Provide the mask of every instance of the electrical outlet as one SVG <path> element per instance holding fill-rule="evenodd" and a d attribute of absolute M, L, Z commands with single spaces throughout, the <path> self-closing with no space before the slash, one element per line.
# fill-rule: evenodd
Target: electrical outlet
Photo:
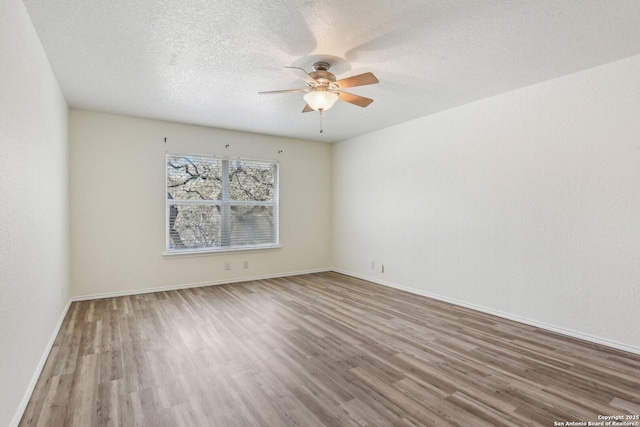
<path fill-rule="evenodd" d="M 244 269 L 248 269 L 249 268 L 249 264 L 248 261 L 244 261 L 243 265 Z"/>
<path fill-rule="evenodd" d="M 376 266 L 376 265 L 375 261 L 373 261 L 371 262 L 371 266 L 370 268 L 375 270 Z"/>
<path fill-rule="evenodd" d="M 384 273 L 384 264 L 381 263 L 380 266 L 380 270 L 379 268 L 380 273 Z"/>
<path fill-rule="evenodd" d="M 225 270 L 231 270 L 231 266 L 230 262 L 225 262 L 224 265 Z"/>

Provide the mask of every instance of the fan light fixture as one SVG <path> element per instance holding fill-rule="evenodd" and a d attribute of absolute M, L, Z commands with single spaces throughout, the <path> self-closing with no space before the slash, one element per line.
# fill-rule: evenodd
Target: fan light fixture
<path fill-rule="evenodd" d="M 318 111 L 325 111 L 331 108 L 338 99 L 338 94 L 324 90 L 314 90 L 306 94 L 305 94 L 303 98 L 312 109 Z"/>

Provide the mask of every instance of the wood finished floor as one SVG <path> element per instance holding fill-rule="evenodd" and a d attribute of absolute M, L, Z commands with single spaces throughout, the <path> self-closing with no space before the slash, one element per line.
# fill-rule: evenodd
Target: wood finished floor
<path fill-rule="evenodd" d="M 321 273 L 301 276 L 73 303 L 68 313 L 19 426 L 446 426 L 553 426 L 555 422 L 598 421 L 598 415 L 640 414 L 640 356 L 537 330 L 531 327 L 334 273 Z"/>

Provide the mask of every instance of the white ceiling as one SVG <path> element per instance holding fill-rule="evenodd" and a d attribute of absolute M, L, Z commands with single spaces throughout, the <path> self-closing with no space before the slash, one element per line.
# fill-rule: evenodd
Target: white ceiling
<path fill-rule="evenodd" d="M 329 142 L 349 138 L 514 89 L 640 53 L 640 0 L 631 0 L 257 0 L 23 0 L 70 107 Z M 328 59 L 338 79 L 371 70 L 380 80 L 380 84 L 349 89 L 353 93 L 373 98 L 375 102 L 365 109 L 341 101 L 323 115 L 325 133 L 319 134 L 319 115 L 315 112 L 302 114 L 303 94 L 257 95 L 262 91 L 304 87 L 304 82 L 283 67 L 294 65 L 310 70 L 317 59 Z"/>

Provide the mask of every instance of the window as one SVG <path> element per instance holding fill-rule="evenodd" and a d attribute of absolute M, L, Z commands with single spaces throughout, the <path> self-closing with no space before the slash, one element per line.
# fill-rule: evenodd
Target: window
<path fill-rule="evenodd" d="M 279 243 L 278 228 L 278 164 L 274 162 L 224 158 L 200 155 L 166 154 L 166 183 L 167 189 L 166 212 L 166 249 L 169 254 L 265 248 L 277 247 Z"/>

